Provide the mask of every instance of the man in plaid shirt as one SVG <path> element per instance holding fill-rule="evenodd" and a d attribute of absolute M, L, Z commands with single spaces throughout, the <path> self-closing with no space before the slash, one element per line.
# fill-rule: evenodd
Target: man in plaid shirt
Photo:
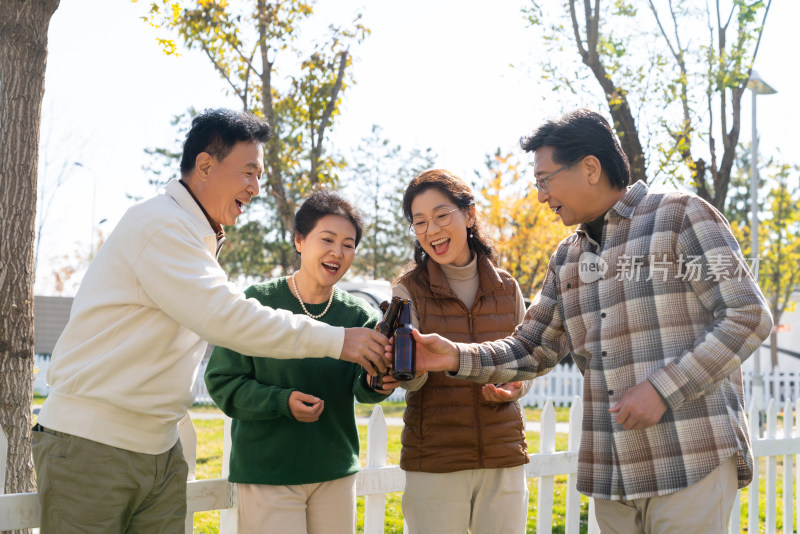
<path fill-rule="evenodd" d="M 638 532 L 725 532 L 737 490 L 751 482 L 753 461 L 746 420 L 740 363 L 759 347 L 772 328 L 771 314 L 724 216 L 697 196 L 678 192 L 652 193 L 642 181 L 629 186 L 629 164 L 606 120 L 594 111 L 577 110 L 540 127 L 521 141 L 523 150 L 533 153 L 538 200 L 547 204 L 566 226 L 579 225 L 552 255 L 543 284 L 514 335 L 502 340 L 480 344 L 455 344 L 435 335 L 417 335 L 418 369 L 451 371 L 457 377 L 488 383 L 530 379 L 547 373 L 570 353 L 584 376 L 584 416 L 577 484 L 579 491 L 596 499 L 596 516 L 603 532 L 633 533 Z"/>

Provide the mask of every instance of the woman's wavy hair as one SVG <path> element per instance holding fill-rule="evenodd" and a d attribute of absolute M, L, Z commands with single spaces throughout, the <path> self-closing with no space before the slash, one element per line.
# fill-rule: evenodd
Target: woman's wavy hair
<path fill-rule="evenodd" d="M 411 205 L 415 197 L 430 189 L 436 189 L 446 196 L 459 208 L 464 212 L 475 203 L 473 192 L 467 183 L 449 171 L 441 169 L 434 169 L 423 172 L 411 181 L 404 192 L 403 201 L 403 213 L 410 225 L 412 221 Z M 482 221 L 476 212 L 475 222 L 471 230 L 471 236 L 467 240 L 468 247 L 473 251 L 485 255 L 493 264 L 497 266 L 498 254 L 494 247 L 492 240 L 486 235 Z M 429 257 L 416 238 L 413 245 L 414 251 L 413 263 L 406 267 L 406 273 L 425 268 Z"/>

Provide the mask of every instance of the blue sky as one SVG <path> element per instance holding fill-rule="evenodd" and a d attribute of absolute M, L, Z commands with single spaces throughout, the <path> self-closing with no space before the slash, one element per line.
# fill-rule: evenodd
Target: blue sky
<path fill-rule="evenodd" d="M 225 94 L 225 86 L 200 53 L 186 52 L 179 58 L 163 56 L 155 41 L 156 32 L 140 20 L 148 2 L 131 3 L 124 0 L 64 0 L 51 21 L 42 132 L 42 156 L 51 162 L 50 169 L 66 165 L 70 176 L 50 206 L 42 240 L 37 292 L 52 293 L 52 267 L 72 261 L 76 252 L 86 256 L 94 228 L 108 234 L 132 201 L 126 195 L 148 196 L 153 193 L 141 168 L 146 159 L 143 148 L 170 145 L 174 138 L 169 119 L 190 107 L 240 106 L 238 101 Z M 333 148 L 345 151 L 369 133 L 372 124 L 379 124 L 392 141 L 407 147 L 433 147 L 440 157 L 436 164 L 467 177 L 483 166 L 484 156 L 499 147 L 512 150 L 520 136 L 546 118 L 560 113 L 548 88 L 528 71 L 536 65 L 535 37 L 520 16 L 521 1 L 507 0 L 492 3 L 468 0 L 408 0 L 404 2 L 319 0 L 317 4 L 318 30 L 331 21 L 348 21 L 360 7 L 373 34 L 355 51 L 357 84 L 345 99 L 342 118 L 332 136 Z M 780 93 L 758 99 L 758 119 L 762 154 L 780 150 L 785 160 L 799 164 L 800 116 L 797 100 L 800 75 L 793 65 L 794 23 L 800 19 L 800 1 L 774 0 L 756 69 Z M 750 96 L 743 108 L 742 141 L 750 140 Z"/>

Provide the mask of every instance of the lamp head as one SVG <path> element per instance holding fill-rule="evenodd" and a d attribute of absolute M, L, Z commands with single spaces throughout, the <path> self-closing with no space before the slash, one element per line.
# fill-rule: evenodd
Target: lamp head
<path fill-rule="evenodd" d="M 750 78 L 747 84 L 747 88 L 755 92 L 756 94 L 763 95 L 775 94 L 777 91 L 761 79 L 756 70 L 752 70 L 751 73 Z"/>

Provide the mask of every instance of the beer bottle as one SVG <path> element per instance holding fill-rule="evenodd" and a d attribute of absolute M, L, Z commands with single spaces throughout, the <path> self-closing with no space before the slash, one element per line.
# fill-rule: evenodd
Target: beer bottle
<path fill-rule="evenodd" d="M 416 345 L 412 333 L 414 328 L 411 322 L 411 301 L 404 298 L 400 321 L 400 325 L 396 330 L 394 334 L 394 347 L 392 369 L 392 375 L 395 379 L 405 381 L 413 379 L 416 373 Z"/>
<path fill-rule="evenodd" d="M 376 325 L 375 330 L 383 334 L 389 339 L 394 335 L 403 302 L 400 297 L 394 296 L 389 304 L 384 308 L 382 303 L 381 308 L 384 312 L 382 320 Z M 370 376 L 369 386 L 373 389 L 382 389 L 382 379 L 387 373 L 381 373 L 375 376 Z"/>

